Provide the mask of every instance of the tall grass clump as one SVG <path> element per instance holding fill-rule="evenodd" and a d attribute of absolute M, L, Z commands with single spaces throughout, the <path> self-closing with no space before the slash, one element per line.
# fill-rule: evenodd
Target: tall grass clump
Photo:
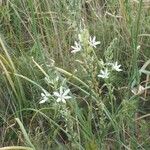
<path fill-rule="evenodd" d="M 144 0 L 131 1 L 125 0 L 112 1 L 100 0 L 77 0 L 30 0 L 26 1 L 22 0 L 1 0 L 0 6 L 0 77 L 0 149 L 5 150 L 12 149 L 16 150 L 23 149 L 41 150 L 58 149 L 100 150 L 119 149 L 135 150 L 139 149 L 144 150 L 148 150 L 150 146 L 150 127 L 149 123 L 150 117 L 149 105 L 150 93 L 150 26 L 149 28 L 150 15 L 149 2 Z"/>

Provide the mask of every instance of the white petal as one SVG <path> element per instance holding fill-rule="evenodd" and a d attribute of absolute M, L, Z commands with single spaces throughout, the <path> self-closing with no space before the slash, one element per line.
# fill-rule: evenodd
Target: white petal
<path fill-rule="evenodd" d="M 96 76 L 101 77 L 101 75 L 99 74 Z"/>
<path fill-rule="evenodd" d="M 70 91 L 70 89 L 67 89 L 63 94 L 63 96 L 66 96 Z"/>
<path fill-rule="evenodd" d="M 72 49 L 77 50 L 77 47 L 71 46 Z"/>
<path fill-rule="evenodd" d="M 70 96 L 65 96 L 64 99 L 69 99 L 73 97 Z"/>
<path fill-rule="evenodd" d="M 96 38 L 96 36 L 93 37 L 93 42 L 95 42 Z"/>
<path fill-rule="evenodd" d="M 40 101 L 39 104 L 42 104 L 46 102 L 44 98 L 43 100 Z"/>
<path fill-rule="evenodd" d="M 59 98 L 55 101 L 60 102 L 61 100 L 61 98 Z"/>
<path fill-rule="evenodd" d="M 100 41 L 96 41 L 98 42 L 95 42 L 95 46 L 96 45 L 100 44 Z"/>
<path fill-rule="evenodd" d="M 60 92 L 59 96 L 60 95 L 64 94 L 63 93 L 63 87 L 61 86 L 59 90 Z"/>
<path fill-rule="evenodd" d="M 115 70 L 119 72 L 123 70 L 119 68 Z"/>
<path fill-rule="evenodd" d="M 102 70 L 100 71 L 102 75 L 103 74 L 106 73 Z"/>
<path fill-rule="evenodd" d="M 104 76 L 100 74 L 99 73 L 98 77 L 104 78 Z"/>
<path fill-rule="evenodd" d="M 66 103 L 65 99 L 60 100 L 64 103 Z"/>
<path fill-rule="evenodd" d="M 46 95 L 43 93 L 41 93 L 41 96 L 44 97 Z"/>
<path fill-rule="evenodd" d="M 77 49 L 76 50 L 72 50 L 71 53 L 75 53 L 81 51 Z"/>
<path fill-rule="evenodd" d="M 54 96 L 59 97 L 60 97 L 60 94 L 57 92 L 53 92 Z"/>
<path fill-rule="evenodd" d="M 75 46 L 78 46 L 78 44 L 75 40 L 74 44 L 75 42 Z"/>

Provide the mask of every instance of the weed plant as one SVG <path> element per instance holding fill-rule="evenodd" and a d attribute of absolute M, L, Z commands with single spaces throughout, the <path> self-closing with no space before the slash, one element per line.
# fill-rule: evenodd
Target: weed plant
<path fill-rule="evenodd" d="M 125 150 L 149 150 L 150 146 L 150 87 L 150 8 L 150 3 L 143 0 L 132 1 L 126 0 L 69 0 L 1 0 L 0 4 L 0 89 L 0 146 L 2 150 L 17 150 L 21 149 L 28 150 L 49 150 L 54 149 L 63 150 Z"/>

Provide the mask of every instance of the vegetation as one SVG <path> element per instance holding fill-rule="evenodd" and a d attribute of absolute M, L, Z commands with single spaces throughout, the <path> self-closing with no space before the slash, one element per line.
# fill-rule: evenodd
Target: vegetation
<path fill-rule="evenodd" d="M 142 0 L 131 1 L 127 0 L 24 0 L 2 0 L 0 4 L 0 26 L 1 30 L 0 41 L 0 141 L 0 149 L 23 150 L 43 150 L 58 149 L 73 150 L 130 150 L 148 150 L 150 146 L 150 78 L 150 15 L 149 2 Z"/>

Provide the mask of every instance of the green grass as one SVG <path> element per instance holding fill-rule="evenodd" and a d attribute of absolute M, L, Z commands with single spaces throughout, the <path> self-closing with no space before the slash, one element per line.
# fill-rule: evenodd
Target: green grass
<path fill-rule="evenodd" d="M 150 111 L 149 107 L 150 103 L 150 28 L 150 11 L 149 7 L 150 3 L 140 0 L 139 3 L 121 0 L 95 0 L 91 1 L 81 0 L 15 0 L 4 0 L 0 5 L 0 90 L 0 146 L 3 150 L 8 149 L 31 149 L 41 150 L 58 149 L 101 150 L 118 149 L 135 150 L 139 149 L 144 150 L 148 150 L 150 146 L 150 121 Z M 56 96 L 52 93 L 60 90 L 60 86 L 70 90 L 69 95 L 73 98 L 66 100 L 66 103 L 58 102 Z M 71 53 L 74 41 L 78 41 L 78 34 L 81 34 L 82 51 L 75 54 Z M 88 45 L 89 36 L 96 36 L 96 40 L 101 42 L 95 49 Z M 108 63 L 117 61 L 120 64 L 122 71 L 118 72 L 113 71 Z M 99 78 L 97 75 L 107 66 L 110 74 L 108 79 Z M 41 93 L 45 94 L 49 92 L 48 101 L 43 104 L 38 104 L 42 99 Z M 82 33 L 80 29 L 85 29 Z M 140 88 L 144 86 L 144 91 Z"/>

